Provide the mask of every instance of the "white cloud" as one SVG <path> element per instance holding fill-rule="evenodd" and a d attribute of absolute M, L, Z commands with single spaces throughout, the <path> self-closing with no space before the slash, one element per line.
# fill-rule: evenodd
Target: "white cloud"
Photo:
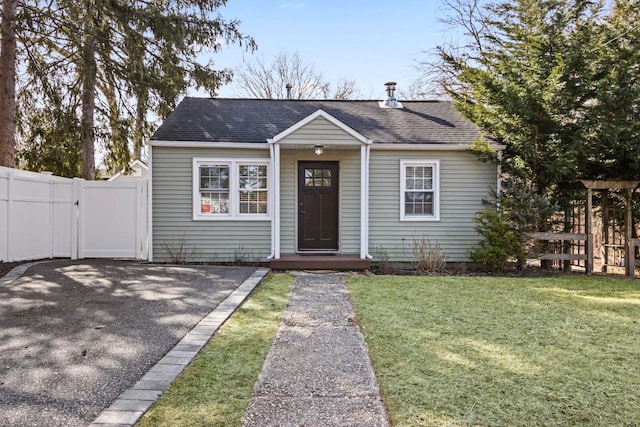
<path fill-rule="evenodd" d="M 298 3 L 283 3 L 281 4 L 281 8 L 301 8 L 306 6 L 306 3 L 302 2 Z"/>

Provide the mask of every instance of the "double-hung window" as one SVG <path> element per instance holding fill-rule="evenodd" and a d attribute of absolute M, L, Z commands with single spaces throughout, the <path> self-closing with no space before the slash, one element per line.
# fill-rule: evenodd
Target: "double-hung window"
<path fill-rule="evenodd" d="M 204 215 L 225 215 L 230 213 L 229 205 L 230 187 L 230 165 L 222 163 L 212 163 L 210 164 L 203 164 L 198 166 L 200 203 L 199 204 L 199 214 Z"/>
<path fill-rule="evenodd" d="M 439 160 L 400 160 L 400 219 L 403 221 L 430 221 L 439 220 Z"/>
<path fill-rule="evenodd" d="M 239 214 L 261 214 L 266 215 L 268 210 L 267 168 L 267 164 L 238 164 L 239 200 Z"/>
<path fill-rule="evenodd" d="M 193 158 L 193 220 L 240 219 L 269 219 L 269 201 L 269 162 L 264 160 L 224 159 L 206 158 Z"/>

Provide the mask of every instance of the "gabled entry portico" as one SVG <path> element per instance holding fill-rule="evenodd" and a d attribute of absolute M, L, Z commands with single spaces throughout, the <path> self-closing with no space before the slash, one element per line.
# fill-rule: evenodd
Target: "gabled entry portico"
<path fill-rule="evenodd" d="M 269 140 L 273 176 L 272 219 L 272 266 L 276 266 L 281 258 L 285 258 L 290 262 L 293 256 L 299 255 L 310 262 L 311 258 L 304 255 L 315 255 L 314 260 L 317 265 L 319 255 L 327 255 L 334 260 L 348 256 L 352 259 L 369 262 L 368 245 L 368 163 L 371 141 L 323 110 L 317 111 Z"/>

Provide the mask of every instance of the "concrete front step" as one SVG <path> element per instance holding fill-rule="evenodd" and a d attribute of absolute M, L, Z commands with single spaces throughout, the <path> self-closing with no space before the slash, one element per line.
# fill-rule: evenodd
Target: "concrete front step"
<path fill-rule="evenodd" d="M 317 254 L 284 254 L 278 259 L 271 260 L 270 267 L 275 270 L 285 270 L 289 269 L 306 270 L 338 270 L 342 271 L 365 270 L 370 268 L 372 262 L 368 259 L 361 259 L 359 255 L 355 254 L 337 254 L 333 255 Z"/>

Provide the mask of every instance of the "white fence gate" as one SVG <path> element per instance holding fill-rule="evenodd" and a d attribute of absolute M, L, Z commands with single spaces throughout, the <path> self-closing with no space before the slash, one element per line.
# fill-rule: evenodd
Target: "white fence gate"
<path fill-rule="evenodd" d="M 121 182 L 87 181 L 77 178 L 71 179 L 45 174 L 0 167 L 0 261 L 15 261 L 58 257 L 79 258 L 111 258 L 118 257 L 144 259 L 148 258 L 147 235 L 147 181 Z"/>
<path fill-rule="evenodd" d="M 131 258 L 146 259 L 146 245 L 147 237 L 146 233 L 147 209 L 147 181 L 139 180 L 134 182 L 82 181 L 79 187 L 79 258 Z"/>

